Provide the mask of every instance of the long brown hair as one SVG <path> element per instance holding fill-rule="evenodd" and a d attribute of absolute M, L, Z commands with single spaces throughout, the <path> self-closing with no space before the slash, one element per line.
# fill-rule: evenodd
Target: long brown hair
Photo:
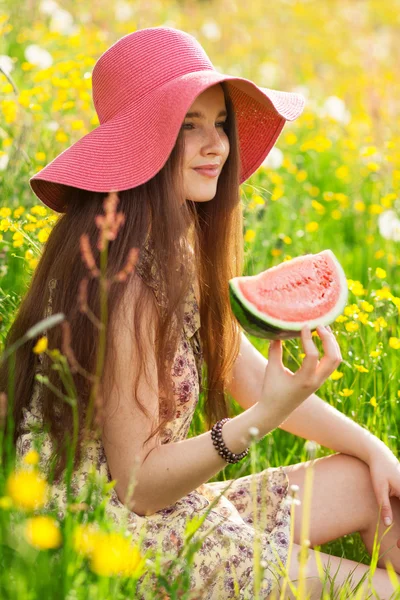
<path fill-rule="evenodd" d="M 201 339 L 206 370 L 204 404 L 208 427 L 215 421 L 229 414 L 225 393 L 227 377 L 239 352 L 240 336 L 229 302 L 228 280 L 243 273 L 243 219 L 239 188 L 239 153 L 236 120 L 227 85 L 222 83 L 228 115 L 225 125 L 231 148 L 219 179 L 216 194 L 212 201 L 201 203 L 185 201 L 181 182 L 183 147 L 182 129 L 166 164 L 151 180 L 137 187 L 118 192 L 118 210 L 125 215 L 125 221 L 115 240 L 109 241 L 106 274 L 110 279 L 123 268 L 131 248 L 142 248 L 150 236 L 157 271 L 165 289 L 166 307 L 158 322 L 156 351 L 159 387 L 165 392 L 163 411 L 158 427 L 152 431 L 148 439 L 156 435 L 175 414 L 175 410 L 170 373 L 179 335 L 183 325 L 183 304 L 195 271 L 198 277 L 200 292 Z M 102 214 L 103 202 L 107 194 L 65 187 L 66 211 L 56 222 L 44 247 L 41 257 L 6 338 L 5 349 L 23 336 L 30 327 L 43 319 L 48 301 L 48 283 L 53 277 L 58 282 L 52 301 L 52 313 L 64 313 L 69 324 L 72 349 L 77 361 L 86 372 L 95 373 L 99 330 L 78 307 L 79 284 L 89 274 L 80 252 L 80 237 L 87 233 L 97 265 L 99 264 L 97 216 Z M 66 467 L 66 442 L 72 438 L 73 424 L 71 407 L 66 402 L 61 402 L 50 388 L 43 384 L 40 395 L 43 414 L 43 423 L 52 439 L 56 480 Z M 24 409 L 29 406 L 33 390 L 36 358 L 33 348 L 37 340 L 33 339 L 20 346 L 15 355 L 14 398 L 12 415 L 14 423 L 13 442 L 15 446 Z M 127 287 L 124 283 L 113 283 L 108 291 L 108 310 L 106 363 L 112 365 L 115 352 L 111 332 L 123 305 L 122 301 Z M 77 449 L 74 459 L 74 469 L 81 460 L 82 431 L 92 384 L 78 371 L 72 374 L 78 395 L 79 433 Z M 137 298 L 133 331 L 139 356 L 143 355 L 140 334 L 140 317 L 144 303 L 155 301 L 151 289 L 144 285 L 145 292 Z M 86 286 L 89 309 L 99 318 L 100 310 L 98 278 L 90 278 Z M 48 348 L 62 348 L 62 327 L 56 326 L 48 331 Z M 45 359 L 44 373 L 55 387 L 63 393 L 60 378 Z M 0 364 L 0 391 L 6 392 L 8 383 L 8 360 Z M 138 406 L 146 414 L 146 398 L 138 399 L 138 374 L 133 395 Z"/>

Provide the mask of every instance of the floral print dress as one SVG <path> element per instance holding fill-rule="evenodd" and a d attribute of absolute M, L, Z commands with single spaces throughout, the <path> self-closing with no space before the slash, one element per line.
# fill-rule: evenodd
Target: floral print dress
<path fill-rule="evenodd" d="M 187 520 L 204 515 L 212 502 L 217 501 L 194 536 L 202 536 L 210 530 L 201 547 L 195 554 L 190 574 L 190 588 L 194 598 L 209 600 L 238 598 L 249 599 L 253 597 L 254 549 L 256 534 L 260 545 L 260 559 L 264 568 L 259 598 L 266 598 L 280 578 L 274 565 L 286 565 L 290 538 L 290 498 L 288 494 L 289 479 L 281 467 L 271 467 L 255 474 L 221 482 L 206 482 L 173 504 L 148 516 L 141 516 L 126 508 L 120 501 L 113 487 L 105 512 L 118 524 L 123 524 L 136 540 L 142 540 L 142 550 L 161 550 L 163 556 L 174 556 L 184 543 L 185 529 Z M 193 285 L 185 303 L 185 322 L 171 373 L 177 405 L 176 416 L 169 424 L 161 440 L 163 444 L 186 439 L 200 393 L 203 358 L 200 334 L 200 313 Z M 32 449 L 38 447 L 37 429 L 41 427 L 40 384 L 36 382 L 30 406 L 23 409 L 23 419 L 17 444 L 17 457 L 20 461 Z M 101 439 L 96 439 L 86 445 L 81 467 L 73 476 L 73 489 L 77 492 L 86 483 L 89 473 L 95 471 L 111 482 L 111 477 Z M 43 431 L 40 435 L 40 463 L 44 465 L 51 452 L 51 441 Z M 64 513 L 66 494 L 61 484 L 52 484 L 52 498 Z M 46 316 L 50 315 L 52 296 L 58 280 L 51 279 L 49 286 L 50 293 Z M 152 287 L 159 302 L 159 286 L 152 266 Z M 137 598 L 148 598 L 140 592 L 143 575 L 139 582 Z M 149 249 L 145 246 L 144 256 L 150 257 Z M 139 263 L 135 270 L 142 273 Z M 40 372 L 40 356 L 37 372 Z M 231 481 L 229 489 L 222 493 Z M 256 525 L 252 520 L 256 513 Z"/>

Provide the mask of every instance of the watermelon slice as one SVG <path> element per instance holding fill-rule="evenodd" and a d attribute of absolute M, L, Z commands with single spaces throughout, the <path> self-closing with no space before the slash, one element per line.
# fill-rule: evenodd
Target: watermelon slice
<path fill-rule="evenodd" d="M 284 340 L 301 336 L 301 328 L 307 323 L 313 331 L 317 326 L 330 324 L 342 313 L 348 298 L 348 289 L 346 277 L 342 267 L 332 251 L 328 249 L 316 254 L 309 254 L 293 258 L 256 275 L 237 277 L 229 280 L 229 287 L 231 307 L 241 326 L 250 334 L 260 338 Z"/>

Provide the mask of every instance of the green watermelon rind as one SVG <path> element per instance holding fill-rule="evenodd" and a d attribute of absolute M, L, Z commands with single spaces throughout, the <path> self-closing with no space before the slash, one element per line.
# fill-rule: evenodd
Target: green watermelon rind
<path fill-rule="evenodd" d="M 293 321 L 289 322 L 268 316 L 260 311 L 250 302 L 245 298 L 239 288 L 239 281 L 244 281 L 254 276 L 233 277 L 229 282 L 229 287 L 231 306 L 234 313 L 239 322 L 247 332 L 258 337 L 270 339 L 289 339 L 293 337 L 298 337 L 302 328 L 306 322 L 304 321 Z M 346 276 L 341 265 L 331 250 L 327 249 L 320 253 L 328 253 L 336 267 L 338 277 L 340 284 L 341 292 L 337 303 L 328 313 L 317 319 L 312 319 L 307 322 L 311 330 L 315 330 L 317 326 L 323 326 L 332 323 L 342 312 L 347 303 L 348 297 L 348 288 Z M 305 258 L 313 255 L 309 254 L 292 259 L 292 262 L 303 262 Z"/>

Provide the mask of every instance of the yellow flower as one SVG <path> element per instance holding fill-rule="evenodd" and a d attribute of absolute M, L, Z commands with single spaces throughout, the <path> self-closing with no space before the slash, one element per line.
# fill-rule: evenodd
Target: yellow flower
<path fill-rule="evenodd" d="M 36 152 L 35 155 L 35 159 L 39 162 L 44 162 L 46 158 L 46 156 L 44 152 Z"/>
<path fill-rule="evenodd" d="M 342 166 L 338 168 L 335 170 L 335 174 L 338 179 L 346 180 L 349 174 L 349 169 L 347 165 L 342 165 Z"/>
<path fill-rule="evenodd" d="M 91 570 L 101 576 L 112 576 L 116 575 L 133 576 L 139 577 L 143 570 L 145 562 L 137 548 L 132 546 L 129 538 L 125 538 L 121 534 L 114 532 L 106 534 L 104 533 L 98 537 L 94 548 L 91 554 Z"/>
<path fill-rule="evenodd" d="M 390 337 L 389 340 L 389 346 L 394 349 L 400 349 L 400 338 L 394 337 Z"/>
<path fill-rule="evenodd" d="M 24 239 L 23 234 L 18 231 L 14 233 L 12 238 L 13 240 L 13 247 L 17 248 L 23 245 L 24 241 Z"/>
<path fill-rule="evenodd" d="M 75 120 L 71 122 L 72 129 L 76 130 L 83 129 L 84 127 L 84 121 L 82 120 Z"/>
<path fill-rule="evenodd" d="M 393 202 L 397 197 L 397 195 L 393 193 L 389 193 L 381 198 L 380 203 L 381 201 L 382 206 L 389 209 L 392 207 L 393 203 Z"/>
<path fill-rule="evenodd" d="M 40 457 L 38 452 L 35 450 L 31 450 L 24 456 L 23 461 L 24 463 L 30 465 L 37 465 L 39 461 Z"/>
<path fill-rule="evenodd" d="M 38 205 L 34 205 L 30 210 L 31 213 L 40 216 L 46 216 L 47 214 L 47 210 L 44 206 Z"/>
<path fill-rule="evenodd" d="M 393 296 L 390 291 L 390 288 L 386 286 L 379 290 L 375 290 L 375 297 L 380 300 L 385 299 L 391 299 L 394 297 Z"/>
<path fill-rule="evenodd" d="M 336 370 L 334 371 L 333 371 L 329 378 L 334 381 L 338 380 L 343 377 L 344 374 L 343 373 Z"/>
<path fill-rule="evenodd" d="M 367 312 L 371 312 L 374 310 L 374 306 L 366 301 L 364 300 L 360 303 L 362 309 Z"/>
<path fill-rule="evenodd" d="M 365 295 L 366 291 L 363 287 L 362 283 L 351 279 L 347 279 L 348 288 L 354 295 L 358 296 Z"/>
<path fill-rule="evenodd" d="M 376 153 L 377 152 L 377 148 L 375 146 L 371 145 L 372 146 L 366 146 L 362 148 L 360 152 L 361 156 L 370 156 Z"/>
<path fill-rule="evenodd" d="M 318 222 L 312 221 L 308 223 L 307 223 L 305 227 L 306 231 L 310 233 L 316 232 L 319 228 Z"/>
<path fill-rule="evenodd" d="M 4 497 L 0 497 L 0 508 L 7 509 L 12 507 L 12 501 L 11 497 L 7 496 L 2 496 Z"/>
<path fill-rule="evenodd" d="M 312 200 L 311 204 L 314 209 L 318 214 L 323 215 L 326 211 L 325 207 L 322 204 L 315 200 Z"/>
<path fill-rule="evenodd" d="M 372 398 L 371 396 L 370 403 L 375 409 L 377 406 L 377 402 L 375 397 L 373 396 Z"/>
<path fill-rule="evenodd" d="M 17 219 L 18 218 L 22 215 L 25 210 L 25 208 L 21 206 L 19 207 L 13 211 L 13 217 Z"/>
<path fill-rule="evenodd" d="M 97 542 L 97 539 L 100 534 L 100 532 L 97 526 L 89 523 L 90 524 L 80 524 L 75 527 L 73 534 L 73 545 L 75 552 L 76 552 L 85 556 L 90 556 Z"/>
<path fill-rule="evenodd" d="M 379 317 L 373 322 L 372 323 L 373 328 L 374 326 L 375 331 L 379 332 L 382 329 L 386 327 L 387 327 L 387 323 L 385 319 L 383 317 Z"/>
<path fill-rule="evenodd" d="M 369 208 L 369 214 L 374 215 L 376 215 L 382 213 L 384 209 L 381 205 L 374 203 L 375 204 L 371 204 Z"/>
<path fill-rule="evenodd" d="M 306 180 L 307 178 L 307 172 L 304 170 L 300 169 L 296 175 L 296 179 L 298 182 L 302 182 Z"/>
<path fill-rule="evenodd" d="M 254 230 L 250 229 L 248 229 L 245 234 L 244 238 L 245 242 L 251 242 L 255 239 L 256 235 L 256 233 Z"/>
<path fill-rule="evenodd" d="M 34 509 L 42 507 L 47 501 L 48 488 L 46 480 L 42 478 L 40 474 L 31 470 L 20 469 L 10 475 L 7 482 L 7 493 L 12 499 L 17 506 L 23 509 Z"/>
<path fill-rule="evenodd" d="M 381 167 L 380 166 L 380 165 L 374 162 L 368 162 L 366 166 L 367 166 L 368 169 L 375 172 L 375 171 L 379 171 Z"/>
<path fill-rule="evenodd" d="M 344 314 L 348 316 L 353 316 L 358 313 L 360 312 L 360 310 L 357 304 L 353 304 L 346 306 L 344 310 Z"/>
<path fill-rule="evenodd" d="M 354 390 L 351 390 L 347 388 L 346 388 L 339 392 L 339 396 L 340 395 L 344 397 L 348 397 L 351 396 L 354 392 Z"/>
<path fill-rule="evenodd" d="M 38 234 L 38 239 L 41 243 L 45 243 L 47 240 L 50 234 L 51 229 L 48 227 L 44 227 L 46 228 L 41 229 Z"/>
<path fill-rule="evenodd" d="M 334 198 L 334 193 L 329 191 L 325 191 L 327 192 L 323 192 L 323 199 L 327 202 L 331 202 Z"/>
<path fill-rule="evenodd" d="M 386 271 L 384 269 L 377 267 L 375 271 L 376 276 L 381 279 L 384 279 L 387 275 Z"/>
<path fill-rule="evenodd" d="M 400 309 L 400 298 L 398 297 L 393 296 L 390 298 L 391 300 L 395 305 L 396 306 Z"/>
<path fill-rule="evenodd" d="M 365 366 L 359 365 L 354 365 L 355 368 L 360 372 L 364 373 L 368 373 L 370 371 L 364 367 Z"/>
<path fill-rule="evenodd" d="M 288 245 L 290 245 L 292 243 L 292 239 L 288 236 L 284 236 L 283 238 L 283 242 Z"/>
<path fill-rule="evenodd" d="M 366 206 L 364 202 L 362 201 L 356 201 L 354 205 L 355 210 L 359 212 L 364 212 L 366 208 Z"/>
<path fill-rule="evenodd" d="M 271 255 L 274 257 L 280 256 L 282 254 L 282 250 L 277 248 L 273 248 L 271 251 Z"/>
<path fill-rule="evenodd" d="M 37 268 L 36 267 L 38 263 L 38 259 L 34 258 L 34 259 L 28 261 L 28 264 L 31 269 Z"/>
<path fill-rule="evenodd" d="M 335 321 L 340 323 L 344 322 L 348 320 L 348 317 L 347 317 L 343 315 L 339 315 L 335 320 Z"/>
<path fill-rule="evenodd" d="M 40 354 L 47 350 L 48 346 L 48 340 L 46 336 L 42 336 L 37 342 L 32 351 L 36 354 Z"/>
<path fill-rule="evenodd" d="M 64 131 L 60 130 L 58 130 L 55 135 L 56 140 L 59 142 L 63 143 L 68 141 L 68 137 Z"/>
<path fill-rule="evenodd" d="M 274 202 L 279 200 L 283 195 L 284 193 L 284 189 L 280 186 L 276 186 L 273 191 L 271 197 L 270 195 L 270 200 Z"/>
<path fill-rule="evenodd" d="M 358 330 L 359 328 L 359 324 L 356 322 L 349 322 L 345 324 L 345 327 L 348 332 L 354 332 Z"/>
<path fill-rule="evenodd" d="M 384 251 L 380 249 L 381 250 L 376 251 L 374 256 L 376 259 L 380 259 L 384 257 L 385 253 Z"/>
<path fill-rule="evenodd" d="M 289 145 L 294 145 L 297 141 L 298 138 L 297 137 L 293 132 L 288 132 L 285 136 L 285 142 Z"/>
<path fill-rule="evenodd" d="M 336 209 L 331 212 L 331 217 L 335 220 L 340 220 L 342 217 L 342 212 L 340 210 Z"/>
<path fill-rule="evenodd" d="M 382 353 L 382 350 L 380 349 L 376 349 L 378 350 L 371 351 L 369 355 L 371 357 L 375 358 L 379 357 Z"/>
<path fill-rule="evenodd" d="M 7 232 L 9 228 L 10 228 L 12 223 L 10 219 L 6 218 L 0 220 L 0 231 L 2 231 Z"/>
<path fill-rule="evenodd" d="M 368 317 L 369 318 L 367 313 L 361 312 L 358 316 L 358 321 L 365 325 L 369 323 Z"/>
<path fill-rule="evenodd" d="M 5 217 L 5 218 L 10 216 L 12 211 L 11 210 L 9 207 L 1 207 L 0 210 L 0 217 Z"/>
<path fill-rule="evenodd" d="M 27 520 L 25 531 L 26 538 L 31 545 L 39 549 L 50 549 L 57 548 L 61 545 L 62 539 L 58 522 L 50 516 L 42 515 L 33 517 Z"/>

